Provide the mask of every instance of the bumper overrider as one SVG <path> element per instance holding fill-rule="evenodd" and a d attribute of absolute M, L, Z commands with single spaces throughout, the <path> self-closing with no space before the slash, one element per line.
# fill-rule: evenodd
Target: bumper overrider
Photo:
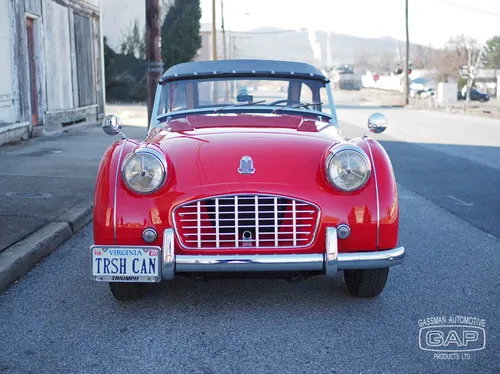
<path fill-rule="evenodd" d="M 325 253 L 315 254 L 279 254 L 265 255 L 261 254 L 249 255 L 175 255 L 175 237 L 174 230 L 170 228 L 164 231 L 162 248 L 145 246 L 137 247 L 143 250 L 151 249 L 158 256 L 160 268 L 156 276 L 141 277 L 127 276 L 115 276 L 104 277 L 92 273 L 92 279 L 99 281 L 141 282 L 159 282 L 163 279 L 168 280 L 174 279 L 176 273 L 242 272 L 273 272 L 288 271 L 292 272 L 311 271 L 323 272 L 326 277 L 335 277 L 338 271 L 387 268 L 403 263 L 405 255 L 405 247 L 398 247 L 387 250 L 364 252 L 339 253 L 337 231 L 335 227 L 328 227 L 326 233 Z M 91 247 L 91 251 L 104 249 L 130 249 L 130 246 L 101 246 L 95 245 Z"/>

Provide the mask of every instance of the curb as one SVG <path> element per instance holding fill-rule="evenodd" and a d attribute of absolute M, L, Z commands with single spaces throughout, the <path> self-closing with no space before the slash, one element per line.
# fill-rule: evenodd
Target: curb
<path fill-rule="evenodd" d="M 24 239 L 9 247 L 0 253 L 0 294 L 6 290 L 14 283 L 29 272 L 36 265 L 74 235 L 92 219 L 93 203 L 85 199 L 57 218 L 31 234 Z"/>

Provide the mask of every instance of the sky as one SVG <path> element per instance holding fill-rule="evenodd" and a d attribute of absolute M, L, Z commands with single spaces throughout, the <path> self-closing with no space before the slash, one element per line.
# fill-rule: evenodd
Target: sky
<path fill-rule="evenodd" d="M 225 30 L 244 31 L 263 26 L 291 29 L 310 28 L 363 37 L 383 37 L 388 36 L 401 40 L 406 40 L 405 18 L 405 0 L 236 0 L 223 0 Z M 483 42 L 500 32 L 500 0 L 409 0 L 409 37 L 411 42 L 440 48 L 450 37 L 463 34 Z M 202 14 L 201 23 L 212 23 L 212 0 L 201 0 Z M 219 29 L 221 24 L 221 0 L 216 0 L 216 22 Z"/>

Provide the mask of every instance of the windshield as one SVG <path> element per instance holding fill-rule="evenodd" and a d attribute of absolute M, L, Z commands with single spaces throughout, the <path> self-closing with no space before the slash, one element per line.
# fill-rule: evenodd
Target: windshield
<path fill-rule="evenodd" d="M 157 105 L 156 117 L 160 117 L 185 111 L 196 111 L 206 109 L 218 111 L 230 111 L 237 108 L 246 111 L 279 111 L 285 109 L 324 113 L 330 116 L 333 105 L 327 91 L 329 87 L 323 82 L 313 79 L 289 78 L 274 78 L 258 77 L 249 79 L 232 77 L 224 78 L 217 78 L 211 79 L 192 79 L 168 81 L 161 86 L 160 96 Z"/>

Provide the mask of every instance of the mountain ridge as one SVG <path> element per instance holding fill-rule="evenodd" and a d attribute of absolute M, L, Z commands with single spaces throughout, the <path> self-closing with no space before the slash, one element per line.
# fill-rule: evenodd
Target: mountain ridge
<path fill-rule="evenodd" d="M 404 60 L 405 42 L 389 36 L 373 38 L 367 37 L 362 37 L 334 32 L 330 32 L 330 60 L 328 65 L 327 50 L 328 32 L 323 30 L 314 30 L 315 40 L 310 38 L 309 29 L 301 28 L 296 30 L 278 28 L 269 26 L 256 28 L 246 31 L 234 31 L 226 30 L 227 49 L 226 58 L 253 58 L 276 59 L 307 62 L 319 67 L 325 67 L 329 65 L 341 65 L 346 64 L 358 66 L 362 70 L 374 69 L 391 71 L 396 68 L 399 62 Z M 217 49 L 219 58 L 223 58 L 223 39 L 221 30 L 217 30 Z M 414 55 L 422 48 L 433 49 L 416 43 L 410 43 L 410 55 Z M 313 45 L 316 42 L 322 55 L 314 54 Z M 201 30 L 210 33 L 210 25 L 203 24 Z"/>

